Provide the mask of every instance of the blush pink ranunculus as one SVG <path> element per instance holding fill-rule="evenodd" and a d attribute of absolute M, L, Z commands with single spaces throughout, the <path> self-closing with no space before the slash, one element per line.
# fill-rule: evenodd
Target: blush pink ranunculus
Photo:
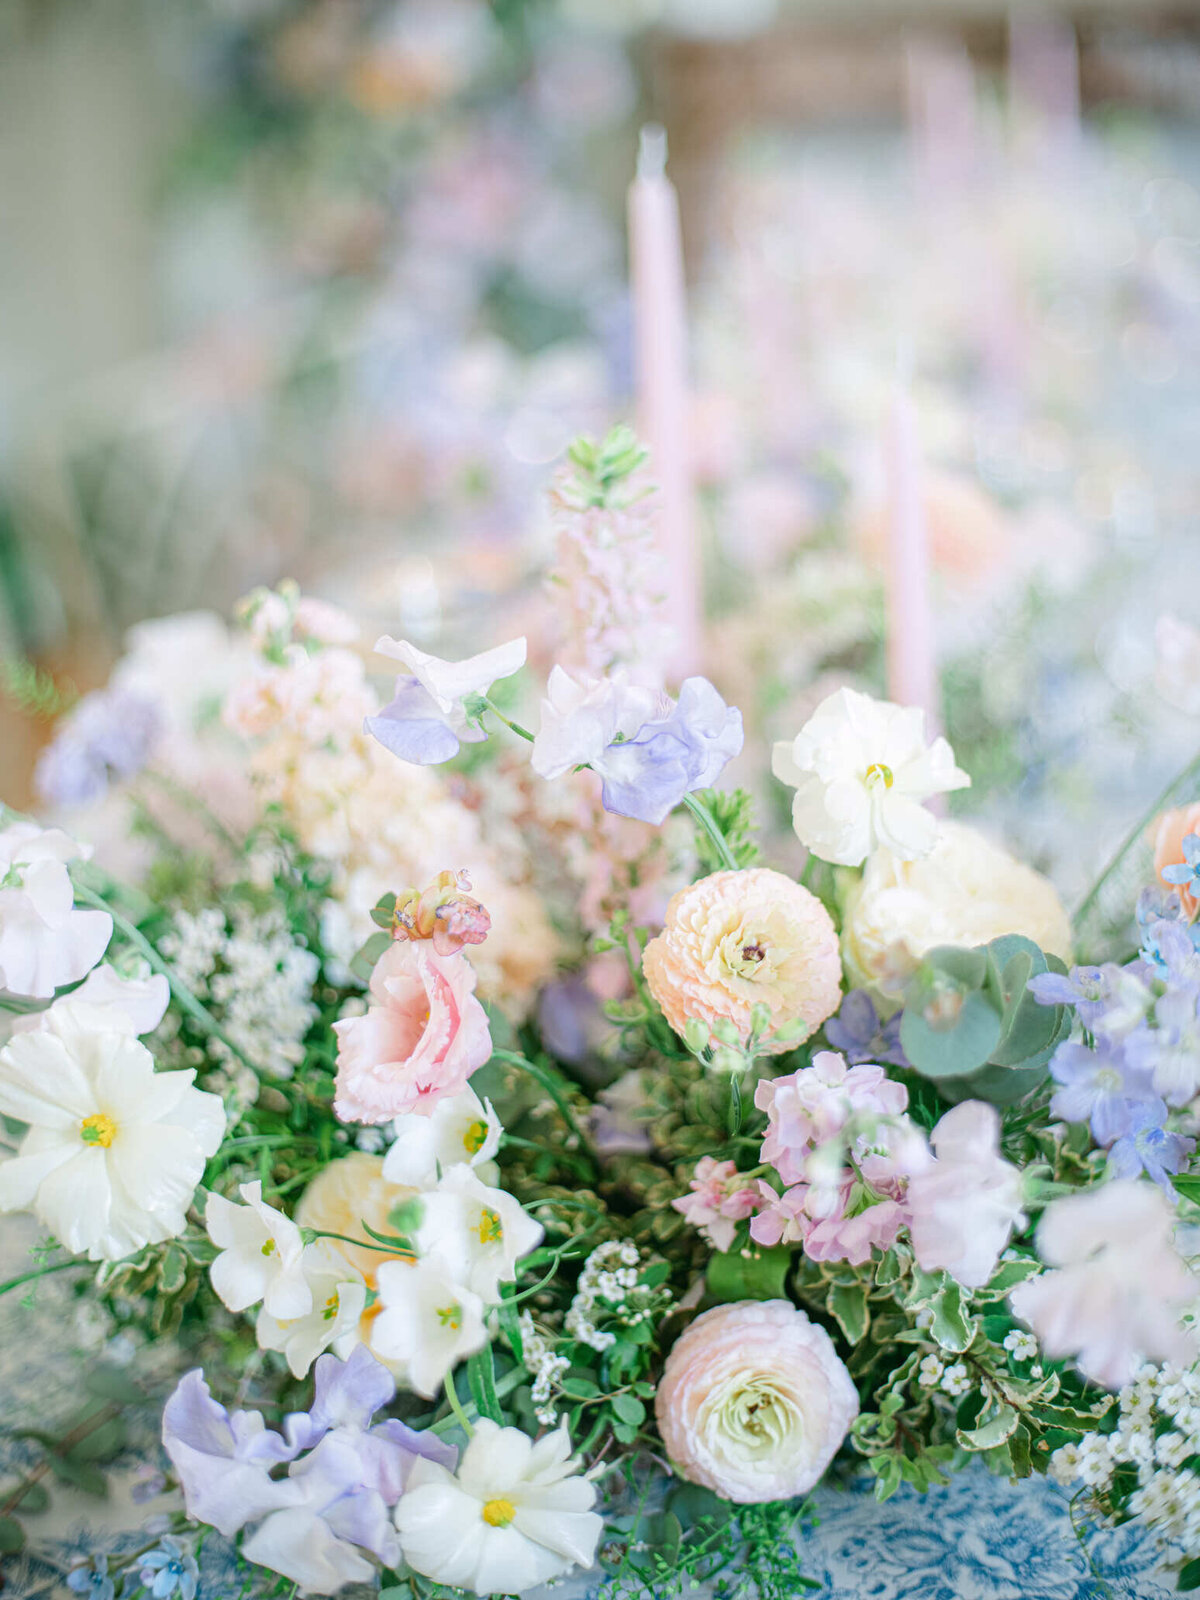
<path fill-rule="evenodd" d="M 471 1075 L 491 1057 L 491 1041 L 487 1015 L 474 994 L 476 975 L 464 954 L 439 955 L 427 942 L 393 942 L 377 964 L 371 978 L 369 1007 L 365 1015 L 345 1019 L 333 1025 L 338 1036 L 338 1066 L 334 1105 L 336 1115 L 345 1122 L 380 1124 L 406 1113 L 430 1114 L 440 1098 L 461 1093 Z"/>
<path fill-rule="evenodd" d="M 828 1334 L 787 1300 L 724 1304 L 697 1317 L 676 1343 L 668 1356 L 656 1400 L 657 1421 L 667 1454 L 680 1475 L 738 1504 L 786 1500 L 809 1490 L 820 1480 L 860 1409 L 856 1389 Z"/>
<path fill-rule="evenodd" d="M 1156 879 L 1163 885 L 1162 872 L 1168 866 L 1184 864 L 1183 839 L 1190 834 L 1200 832 L 1200 802 L 1163 812 L 1153 825 L 1154 864 Z M 1199 910 L 1196 898 L 1187 888 L 1172 885 L 1179 896 L 1185 915 L 1193 919 Z"/>

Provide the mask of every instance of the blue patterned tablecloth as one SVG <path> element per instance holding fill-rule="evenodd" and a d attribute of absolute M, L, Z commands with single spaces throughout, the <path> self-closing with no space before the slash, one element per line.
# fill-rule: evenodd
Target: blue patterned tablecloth
<path fill-rule="evenodd" d="M 906 1488 L 881 1507 L 866 1489 L 824 1489 L 817 1497 L 819 1524 L 803 1536 L 805 1573 L 825 1586 L 816 1600 L 1143 1600 L 1164 1600 L 1175 1591 L 1170 1574 L 1161 1570 L 1154 1538 L 1135 1527 L 1090 1532 L 1083 1547 L 1072 1530 L 1066 1492 L 1039 1479 L 1015 1487 L 977 1466 L 923 1497 Z M 2 1600 L 42 1600 L 69 1596 L 62 1577 L 79 1558 L 97 1552 L 144 1548 L 148 1523 L 178 1503 L 166 1496 L 138 1501 L 151 1468 L 162 1464 L 157 1443 L 158 1403 L 129 1414 L 130 1447 L 113 1472 L 109 1498 L 100 1501 L 56 1486 L 49 1510 L 27 1520 L 31 1549 L 3 1564 Z M 56 1278 L 48 1278 L 27 1305 L 18 1291 L 0 1299 L 0 1424 L 53 1426 L 79 1405 L 80 1361 L 95 1360 L 104 1334 Z M 242 1593 L 247 1576 L 229 1545 L 213 1535 L 203 1551 L 201 1600 L 233 1600 Z M 17 1224 L 0 1223 L 0 1278 L 21 1267 L 27 1243 Z M 595 1600 L 601 1586 L 597 1575 L 563 1582 L 545 1595 L 548 1600 Z M 10 1476 L 27 1446 L 0 1436 L 0 1481 Z M 153 1355 L 108 1346 L 104 1359 L 128 1357 L 139 1372 L 153 1380 Z"/>

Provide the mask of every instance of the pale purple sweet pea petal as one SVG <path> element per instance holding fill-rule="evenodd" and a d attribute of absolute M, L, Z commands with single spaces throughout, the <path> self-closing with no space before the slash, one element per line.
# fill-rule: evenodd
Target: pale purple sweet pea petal
<path fill-rule="evenodd" d="M 314 1399 L 310 1412 L 314 1424 L 324 1431 L 338 1427 L 364 1430 L 374 1415 L 392 1400 L 395 1394 L 395 1381 L 391 1373 L 371 1353 L 365 1345 L 356 1344 L 345 1361 L 330 1353 L 323 1355 L 316 1361 L 314 1369 Z"/>
<path fill-rule="evenodd" d="M 461 738 L 443 718 L 428 691 L 414 678 L 399 678 L 396 682 L 394 699 L 376 715 L 364 719 L 364 730 L 400 759 L 422 765 L 437 765 L 449 760 L 459 751 Z M 469 739 L 483 738 L 481 731 L 461 735 Z"/>
<path fill-rule="evenodd" d="M 237 1412 L 232 1416 L 212 1398 L 199 1369 L 185 1375 L 167 1402 L 163 1417 L 162 1443 L 179 1479 L 189 1516 L 215 1527 L 228 1538 L 250 1521 L 298 1501 L 300 1493 L 289 1480 L 273 1481 L 268 1474 L 267 1465 L 288 1459 L 294 1452 L 279 1435 L 266 1430 L 258 1413 Z"/>
<path fill-rule="evenodd" d="M 644 724 L 634 738 L 610 745 L 596 764 L 602 778 L 602 803 L 610 812 L 659 825 L 688 793 L 711 786 L 727 763 L 742 749 L 744 735 L 740 711 L 728 707 L 709 681 L 695 676 L 684 681 L 678 703 L 664 716 Z"/>

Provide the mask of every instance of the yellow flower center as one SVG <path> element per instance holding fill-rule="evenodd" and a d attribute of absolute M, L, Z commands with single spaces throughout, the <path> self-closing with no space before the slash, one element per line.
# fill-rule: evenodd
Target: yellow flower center
<path fill-rule="evenodd" d="M 461 1329 L 461 1307 L 456 1304 L 435 1310 L 441 1326 L 456 1332 Z"/>
<path fill-rule="evenodd" d="M 323 1320 L 330 1321 L 335 1320 L 339 1312 L 340 1304 L 338 1291 L 336 1289 L 326 1301 L 322 1311 Z"/>
<path fill-rule="evenodd" d="M 476 1120 L 470 1124 L 464 1135 L 463 1142 L 464 1147 L 468 1154 L 473 1156 L 482 1148 L 488 1138 L 488 1128 L 487 1123 L 481 1120 Z"/>
<path fill-rule="evenodd" d="M 269 1257 L 276 1251 L 276 1242 L 273 1237 L 268 1237 L 261 1247 L 261 1254 L 265 1257 Z"/>
<path fill-rule="evenodd" d="M 516 1509 L 512 1502 L 506 1498 L 496 1498 L 484 1503 L 482 1510 L 483 1520 L 490 1526 L 497 1528 L 503 1528 L 509 1526 L 515 1517 Z"/>
<path fill-rule="evenodd" d="M 117 1133 L 117 1126 L 113 1119 L 104 1113 L 97 1113 L 84 1118 L 80 1125 L 80 1134 L 82 1141 L 86 1144 L 107 1149 L 112 1145 Z"/>
<path fill-rule="evenodd" d="M 868 788 L 876 788 L 881 786 L 885 789 L 890 789 L 894 783 L 894 775 L 890 767 L 881 763 L 874 763 L 867 769 L 864 780 Z"/>
<path fill-rule="evenodd" d="M 482 1208 L 480 1214 L 478 1228 L 479 1237 L 481 1244 L 498 1243 L 503 1242 L 503 1227 L 501 1219 L 497 1212 L 489 1208 Z"/>

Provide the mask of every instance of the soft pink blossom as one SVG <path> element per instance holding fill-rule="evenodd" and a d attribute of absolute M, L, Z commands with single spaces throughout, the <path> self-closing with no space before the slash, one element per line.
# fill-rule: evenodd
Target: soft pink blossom
<path fill-rule="evenodd" d="M 720 1252 L 729 1251 L 736 1235 L 736 1223 L 752 1215 L 759 1203 L 758 1188 L 742 1177 L 732 1160 L 720 1161 L 707 1155 L 698 1162 L 687 1194 L 672 1201 L 672 1205 Z"/>
<path fill-rule="evenodd" d="M 760 1081 L 755 1092 L 755 1106 L 768 1114 L 769 1123 L 761 1154 L 763 1160 L 774 1166 L 785 1183 L 798 1183 L 807 1173 L 807 1159 L 814 1147 L 826 1143 L 844 1127 L 854 1113 L 862 1112 L 895 1117 L 907 1109 L 907 1089 L 889 1078 L 882 1067 L 869 1064 L 848 1067 L 843 1055 L 824 1050 L 814 1055 L 812 1065 L 784 1078 Z"/>
<path fill-rule="evenodd" d="M 1019 1285 L 1010 1295 L 1011 1310 L 1033 1329 L 1051 1360 L 1071 1356 L 1085 1376 L 1112 1390 L 1127 1384 L 1144 1361 L 1190 1364 L 1196 1355 L 1196 1334 L 1181 1327 L 1180 1316 L 1196 1300 L 1200 1287 L 1175 1250 L 1172 1238 L 1175 1216 L 1170 1204 L 1155 1184 L 1123 1179 L 1053 1201 L 1038 1224 L 1038 1255 L 1052 1269 Z"/>
<path fill-rule="evenodd" d="M 675 1469 L 685 1478 L 739 1504 L 789 1499 L 810 1490 L 823 1475 L 858 1412 L 857 1391 L 828 1334 L 786 1300 L 721 1305 L 695 1319 L 670 1351 L 656 1397 L 656 1413 L 663 1444 Z"/>
<path fill-rule="evenodd" d="M 428 1115 L 440 1098 L 461 1093 L 471 1075 L 491 1057 L 491 1041 L 487 1016 L 474 994 L 475 974 L 464 954 L 438 955 L 428 942 L 393 942 L 377 964 L 370 983 L 371 1002 L 365 1015 L 336 1022 L 339 1045 L 334 1110 L 343 1121 L 378 1124 L 412 1111 Z"/>
<path fill-rule="evenodd" d="M 929 1136 L 935 1159 L 910 1177 L 906 1194 L 910 1234 L 918 1262 L 925 1271 L 945 1270 L 967 1287 L 980 1288 L 988 1282 L 1013 1230 L 1024 1226 L 1021 1172 L 999 1155 L 1000 1117 L 991 1106 L 978 1101 L 965 1101 L 945 1114 Z"/>

